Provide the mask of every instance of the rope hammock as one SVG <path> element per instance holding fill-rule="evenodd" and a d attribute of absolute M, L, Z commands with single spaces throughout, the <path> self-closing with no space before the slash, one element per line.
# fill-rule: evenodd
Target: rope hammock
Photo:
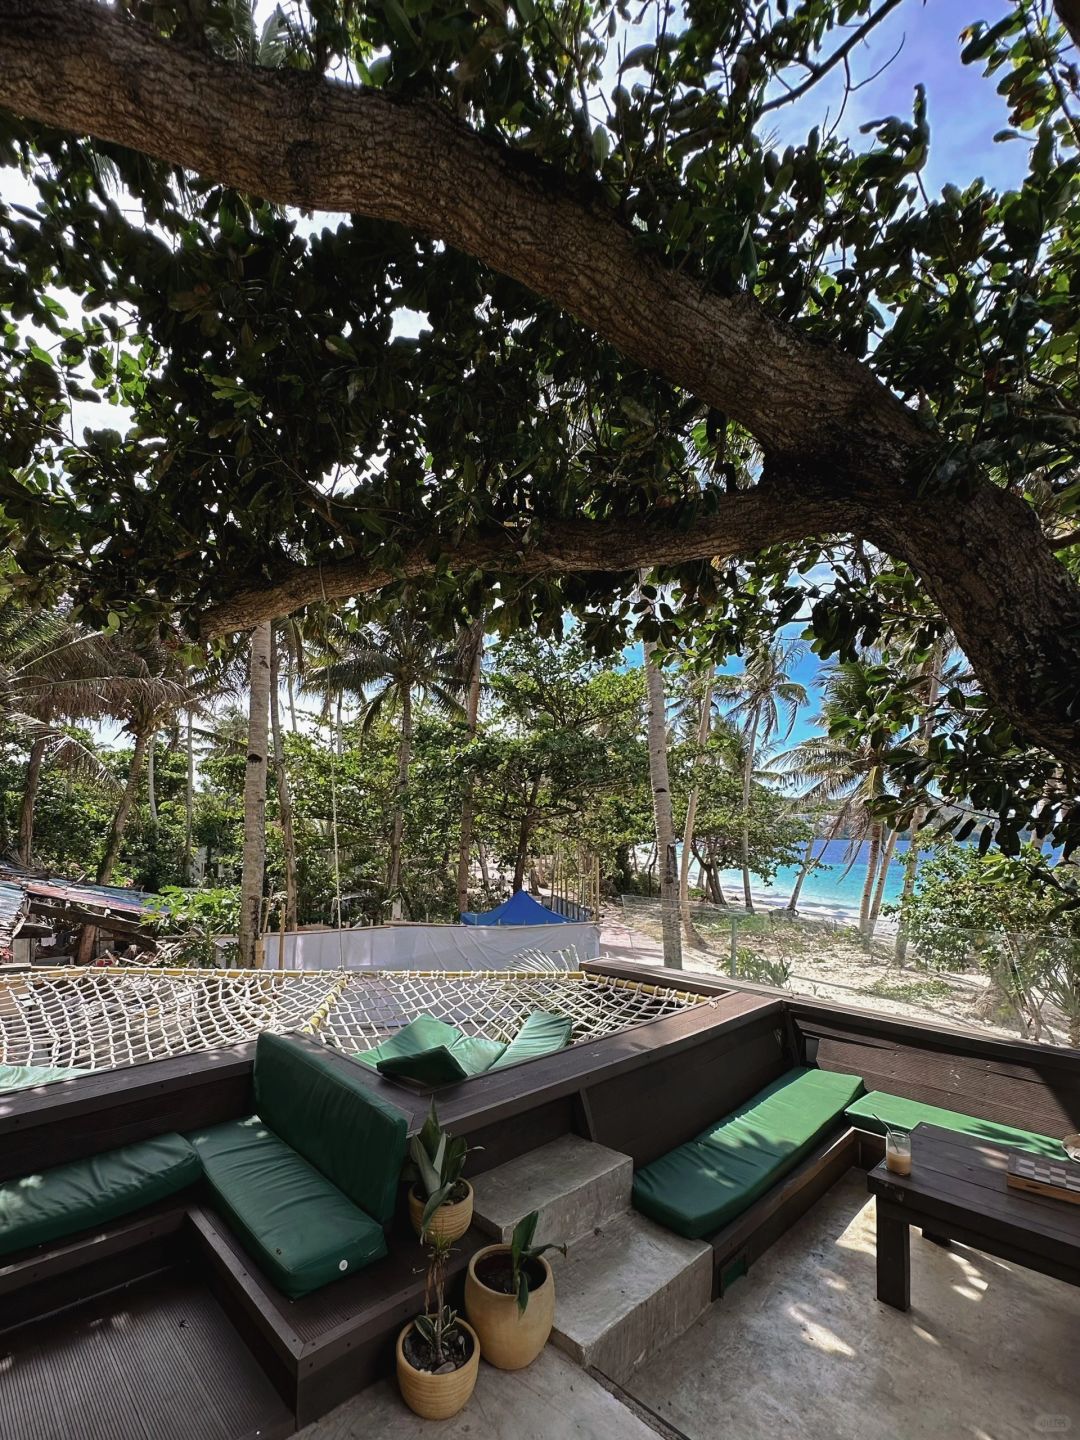
<path fill-rule="evenodd" d="M 0 1064 L 105 1070 L 251 1041 L 263 1031 L 303 1031 L 347 1052 L 368 1049 L 422 1013 L 453 1023 L 465 1032 L 508 1042 L 531 1011 L 541 1009 L 572 1020 L 571 1044 L 606 1036 L 711 1000 L 691 992 L 562 969 L 505 971 L 285 971 L 131 968 L 32 971 L 0 978 Z"/>

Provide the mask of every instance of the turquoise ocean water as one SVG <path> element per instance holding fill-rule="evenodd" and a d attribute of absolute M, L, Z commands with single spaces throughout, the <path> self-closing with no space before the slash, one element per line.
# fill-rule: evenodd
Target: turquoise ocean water
<path fill-rule="evenodd" d="M 827 842 L 822 863 L 809 873 L 801 892 L 798 910 L 807 914 L 819 914 L 840 920 L 857 918 L 866 872 L 869 844 L 865 842 L 854 850 L 846 841 Z M 795 865 L 780 869 L 769 885 L 751 876 L 753 894 L 776 904 L 785 904 L 796 882 L 800 866 Z M 897 843 L 887 877 L 883 904 L 898 901 L 902 887 L 908 842 L 901 838 Z M 742 896 L 742 877 L 740 871 L 727 871 L 721 877 L 728 903 L 739 904 Z"/>

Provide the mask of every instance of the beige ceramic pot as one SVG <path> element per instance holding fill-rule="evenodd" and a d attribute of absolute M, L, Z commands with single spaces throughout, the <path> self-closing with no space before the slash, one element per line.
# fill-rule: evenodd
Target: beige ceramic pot
<path fill-rule="evenodd" d="M 509 1253 L 509 1245 L 493 1245 L 479 1251 L 470 1259 L 465 1284 L 465 1309 L 471 1324 L 479 1336 L 484 1359 L 498 1368 L 512 1370 L 523 1368 L 535 1359 L 548 1340 L 554 1321 L 555 1297 L 554 1277 L 548 1261 L 541 1257 L 536 1262 L 544 1271 L 544 1282 L 531 1291 L 528 1305 L 524 1313 L 519 1312 L 516 1296 L 504 1294 L 490 1288 L 477 1277 L 476 1266 L 486 1256 L 499 1252 Z"/>
<path fill-rule="evenodd" d="M 472 1353 L 467 1363 L 456 1370 L 438 1375 L 417 1369 L 405 1358 L 404 1341 L 414 1322 L 409 1322 L 399 1334 L 396 1346 L 396 1363 L 398 1384 L 403 1398 L 411 1410 L 422 1418 L 434 1420 L 450 1418 L 461 1410 L 471 1397 L 476 1383 L 481 1350 L 480 1341 L 471 1326 L 459 1319 L 458 1324 L 472 1339 Z"/>
<path fill-rule="evenodd" d="M 463 1236 L 472 1223 L 474 1199 L 472 1187 L 466 1182 L 462 1182 L 466 1187 L 467 1193 L 461 1201 L 441 1205 L 427 1227 L 427 1233 L 441 1239 L 453 1241 Z M 410 1187 L 408 1193 L 408 1203 L 411 1222 L 417 1235 L 421 1236 L 421 1225 L 425 1202 L 416 1195 L 414 1188 Z"/>

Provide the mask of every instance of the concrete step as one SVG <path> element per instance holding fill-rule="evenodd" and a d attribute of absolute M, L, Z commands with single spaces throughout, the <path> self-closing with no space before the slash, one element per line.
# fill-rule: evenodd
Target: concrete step
<path fill-rule="evenodd" d="M 627 1212 L 572 1249 L 565 1258 L 550 1254 L 556 1285 L 556 1313 L 552 1341 L 584 1367 L 593 1367 L 617 1383 L 623 1384 L 639 1364 L 684 1332 L 706 1308 L 711 1300 L 712 1252 L 708 1244 L 676 1236 L 634 1212 Z"/>
<path fill-rule="evenodd" d="M 535 1244 L 552 1242 L 574 1244 L 629 1208 L 633 1164 L 628 1156 L 573 1135 L 567 1135 L 471 1179 L 474 1190 L 474 1223 L 498 1241 L 508 1241 L 517 1222 L 534 1209 L 539 1212 Z"/>

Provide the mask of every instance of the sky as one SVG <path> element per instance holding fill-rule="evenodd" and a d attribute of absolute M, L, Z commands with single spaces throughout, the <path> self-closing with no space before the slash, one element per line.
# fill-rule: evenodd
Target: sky
<path fill-rule="evenodd" d="M 1006 107 L 978 66 L 961 65 L 959 33 L 977 19 L 992 23 L 1008 11 L 1004 0 L 905 0 L 852 55 L 852 79 L 867 82 L 848 97 L 840 128 L 855 143 L 869 144 L 871 137 L 859 137 L 859 126 L 892 114 L 909 117 L 916 83 L 926 85 L 932 141 L 923 180 L 932 196 L 948 181 L 962 187 L 980 175 L 996 188 L 1014 188 L 1024 175 L 1028 140 L 995 143 L 992 136 L 1007 125 Z M 834 118 L 843 98 L 843 73 L 839 67 L 803 100 L 774 112 L 776 142 L 780 145 L 803 140 L 810 126 Z M 32 187 L 16 172 L 0 169 L 0 198 L 9 203 L 33 205 L 36 197 Z M 84 405 L 77 418 L 77 426 L 123 423 L 117 412 Z M 812 690 L 820 670 L 818 659 L 807 650 L 792 676 Z M 804 710 L 791 737 L 791 744 L 812 733 L 813 704 Z M 338 222 L 338 216 L 315 215 L 312 228 Z M 270 0 L 257 0 L 257 14 L 263 19 L 274 6 Z M 629 663 L 640 663 L 640 646 L 628 652 Z M 739 669 L 737 659 L 728 668 Z"/>

